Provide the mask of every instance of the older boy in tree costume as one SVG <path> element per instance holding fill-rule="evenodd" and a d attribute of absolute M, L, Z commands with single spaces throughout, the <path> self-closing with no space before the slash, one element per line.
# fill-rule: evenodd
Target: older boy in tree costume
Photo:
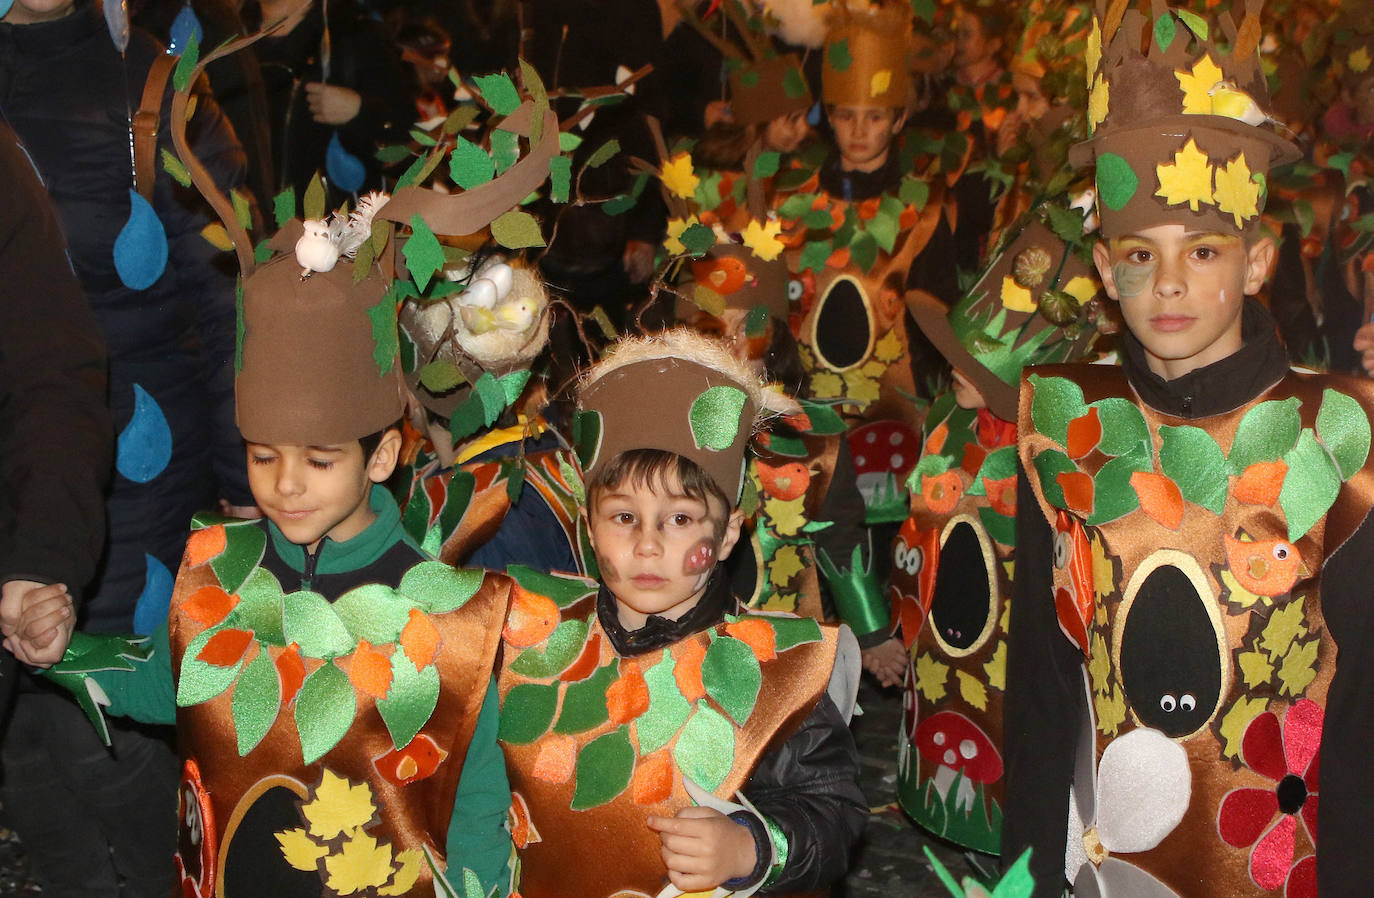
<path fill-rule="evenodd" d="M 675 895 L 723 887 L 730 894 L 801 894 L 826 886 L 842 875 L 867 811 L 855 783 L 856 753 L 840 707 L 852 708 L 853 685 L 827 697 L 836 662 L 837 628 L 807 618 L 749 613 L 738 607 L 722 566 L 739 536 L 745 448 L 766 397 L 758 381 L 719 345 L 687 330 L 624 342 L 592 372 L 581 390 L 576 439 L 588 477 L 586 512 L 603 585 L 571 580 L 544 590 L 551 598 L 517 593 L 505 634 L 500 738 L 506 750 L 521 861 L 521 893 L 529 898 Z"/>
<path fill-rule="evenodd" d="M 1031 846 L 1038 896 L 1061 893 L 1060 862 L 1079 895 L 1227 896 L 1346 896 L 1368 894 L 1368 852 L 1352 835 L 1374 827 L 1374 782 L 1368 775 L 1367 747 L 1373 734 L 1367 562 L 1374 540 L 1367 514 L 1374 491 L 1369 422 L 1374 393 L 1367 381 L 1291 372 L 1270 315 L 1248 296 L 1259 290 L 1274 249 L 1256 230 L 1270 166 L 1294 158 L 1293 148 L 1261 122 L 1268 96 L 1255 49 L 1260 39 L 1257 2 L 1248 2 L 1238 27 L 1228 15 L 1216 25 L 1156 3 L 1151 17 L 1100 2 L 1089 46 L 1091 139 L 1077 152 L 1095 163 L 1103 235 L 1093 254 L 1108 293 L 1119 302 L 1130 333 L 1122 340 L 1122 367 L 1059 366 L 1028 373 L 1021 393 L 1017 562 L 1005 709 L 1007 777 L 1004 858 Z"/>

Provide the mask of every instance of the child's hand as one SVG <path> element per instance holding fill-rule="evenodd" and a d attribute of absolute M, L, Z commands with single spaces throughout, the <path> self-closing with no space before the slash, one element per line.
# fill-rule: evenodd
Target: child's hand
<path fill-rule="evenodd" d="M 307 83 L 305 89 L 309 108 L 313 119 L 318 123 L 330 125 L 342 125 L 351 121 L 359 114 L 361 107 L 361 97 L 359 93 L 349 88 L 317 82 Z"/>
<path fill-rule="evenodd" d="M 74 603 L 63 584 L 46 585 L 31 581 L 15 580 L 3 584 L 3 597 L 0 601 L 0 627 L 4 634 L 4 647 L 23 663 L 37 667 L 48 667 L 62 659 L 75 625 Z"/>
<path fill-rule="evenodd" d="M 894 637 L 870 649 L 861 650 L 862 666 L 885 687 L 898 687 L 902 685 L 908 661 L 907 653 L 901 641 Z"/>
<path fill-rule="evenodd" d="M 673 885 L 684 892 L 696 892 L 712 889 L 726 881 L 749 875 L 754 870 L 757 859 L 754 839 L 750 830 L 715 810 L 702 807 L 686 807 L 673 818 L 650 816 L 647 821 L 649 827 L 660 834 L 662 857 Z"/>
<path fill-rule="evenodd" d="M 1361 326 L 1356 332 L 1353 342 L 1354 348 L 1362 353 L 1361 361 L 1363 366 L 1368 374 L 1374 375 L 1374 323 Z"/>

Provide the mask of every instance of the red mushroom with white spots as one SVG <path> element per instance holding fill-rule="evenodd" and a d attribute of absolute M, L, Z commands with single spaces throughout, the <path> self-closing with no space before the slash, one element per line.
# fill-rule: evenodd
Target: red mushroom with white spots
<path fill-rule="evenodd" d="M 917 432 L 902 422 L 884 420 L 866 424 L 851 431 L 847 438 L 856 473 L 856 483 L 867 504 L 873 504 L 875 498 L 882 500 L 889 475 L 893 478 L 894 490 L 901 487 L 920 457 L 921 441 Z"/>
<path fill-rule="evenodd" d="M 955 807 L 971 810 L 975 797 L 975 784 L 991 784 L 1002 777 L 1003 761 L 988 735 L 975 723 L 965 716 L 954 711 L 941 711 L 922 721 L 916 728 L 916 743 L 920 756 L 938 766 L 931 783 L 943 800 L 958 774 L 962 774 Z"/>

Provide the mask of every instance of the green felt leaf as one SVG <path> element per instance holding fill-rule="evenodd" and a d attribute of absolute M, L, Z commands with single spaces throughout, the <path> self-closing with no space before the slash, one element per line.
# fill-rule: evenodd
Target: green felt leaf
<path fill-rule="evenodd" d="M 295 703 L 295 718 L 300 738 L 303 758 L 306 764 L 312 764 L 334 747 L 350 728 L 356 714 L 356 696 L 347 676 L 332 660 L 306 677 Z"/>
<path fill-rule="evenodd" d="M 801 405 L 810 423 L 809 432 L 818 435 L 830 435 L 847 432 L 847 424 L 841 415 L 835 410 L 834 406 L 806 399 L 800 399 Z"/>
<path fill-rule="evenodd" d="M 1112 152 L 1098 153 L 1096 161 L 1096 181 L 1100 201 L 1110 209 L 1118 211 L 1127 205 L 1134 196 L 1139 186 L 1139 178 L 1124 157 Z"/>
<path fill-rule="evenodd" d="M 612 800 L 628 787 L 634 770 L 635 752 L 630 743 L 628 727 L 623 726 L 603 735 L 590 742 L 579 752 L 576 765 L 574 794 L 570 806 L 574 810 L 583 810 L 599 806 Z"/>
<path fill-rule="evenodd" d="M 729 448 L 738 436 L 741 424 L 740 417 L 747 399 L 743 391 L 734 386 L 719 385 L 706 390 L 694 400 L 689 413 L 691 431 L 697 447 L 720 451 Z"/>
<path fill-rule="evenodd" d="M 879 214 L 869 220 L 865 228 L 866 235 L 873 239 L 877 247 L 888 253 L 892 252 L 899 230 L 898 216 L 900 212 L 900 208 L 895 215 L 881 209 Z M 896 203 L 895 199 L 888 197 L 886 199 Z"/>
<path fill-rule="evenodd" d="M 412 141 L 421 146 L 428 147 L 432 147 L 437 145 L 437 141 L 427 133 L 419 129 L 412 128 L 409 133 Z"/>
<path fill-rule="evenodd" d="M 505 397 L 505 393 L 494 376 L 486 372 L 474 385 L 474 390 L 484 407 L 486 414 L 486 422 L 488 426 L 495 422 L 508 403 Z"/>
<path fill-rule="evenodd" d="M 416 487 L 408 497 L 403 506 L 401 518 L 403 527 L 413 539 L 423 539 L 426 535 L 432 515 L 431 503 L 428 494 L 421 484 L 416 483 Z"/>
<path fill-rule="evenodd" d="M 1197 14 L 1185 9 L 1172 10 L 1200 40 L 1207 41 L 1209 37 L 1209 26 L 1206 20 Z"/>
<path fill-rule="evenodd" d="M 978 506 L 980 520 L 991 538 L 1000 545 L 1012 547 L 1016 546 L 1016 525 L 1015 518 L 999 513 L 989 506 Z"/>
<path fill-rule="evenodd" d="M 450 176 L 459 187 L 469 189 L 488 182 L 494 177 L 495 163 L 491 156 L 480 147 L 461 137 L 457 137 L 451 153 L 449 164 Z"/>
<path fill-rule="evenodd" d="M 1147 457 L 1151 454 L 1152 448 L 1149 427 L 1139 407 L 1127 399 L 1116 397 L 1110 397 L 1091 404 L 1098 409 L 1102 435 L 1097 448 L 1105 454 L 1115 456 L 1133 455 Z"/>
<path fill-rule="evenodd" d="M 274 219 L 277 228 L 281 228 L 296 215 L 296 197 L 294 188 L 288 187 L 274 197 L 273 204 Z"/>
<path fill-rule="evenodd" d="M 1067 504 L 1057 480 L 1058 474 L 1077 470 L 1077 466 L 1066 454 L 1057 450 L 1049 449 L 1035 456 L 1032 462 L 1037 472 L 1037 477 L 1046 501 L 1055 508 L 1067 510 Z"/>
<path fill-rule="evenodd" d="M 326 211 L 326 198 L 324 185 L 318 170 L 312 177 L 307 187 L 303 200 L 304 214 L 306 219 L 323 219 Z"/>
<path fill-rule="evenodd" d="M 930 186 L 928 182 L 915 176 L 906 176 L 901 183 L 898 196 L 901 202 L 914 208 L 918 211 L 924 208 L 929 198 Z"/>
<path fill-rule="evenodd" d="M 1083 239 L 1084 231 L 1084 217 L 1078 210 L 1055 205 L 1045 205 L 1044 210 L 1050 229 L 1060 239 L 1072 245 Z"/>
<path fill-rule="evenodd" d="M 580 410 L 575 413 L 573 424 L 573 449 L 584 470 L 591 468 L 597 459 L 603 435 L 603 425 L 600 413 L 594 410 Z"/>
<path fill-rule="evenodd" d="M 649 708 L 634 721 L 635 731 L 641 755 L 652 753 L 667 744 L 680 730 L 690 714 L 692 706 L 682 694 L 677 684 L 674 673 L 675 663 L 669 651 L 664 649 L 660 661 L 643 674 L 650 694 Z"/>
<path fill-rule="evenodd" d="M 1064 378 L 1047 378 L 1037 374 L 1030 374 L 1029 379 L 1032 389 L 1031 417 L 1034 428 L 1062 447 L 1067 443 L 1067 429 L 1069 422 L 1086 414 L 1087 407 L 1084 401 L 1082 391 L 1076 383 Z"/>
<path fill-rule="evenodd" d="M 764 617 L 759 616 L 773 627 L 775 635 L 775 651 L 783 652 L 800 645 L 822 641 L 822 635 L 818 622 L 811 618 Z"/>
<path fill-rule="evenodd" d="M 404 247 L 405 264 L 417 287 L 422 291 L 427 287 L 431 279 L 443 266 L 445 259 L 442 247 L 432 231 L 420 215 L 417 213 L 412 215 L 410 222 L 413 232 Z"/>
<path fill-rule="evenodd" d="M 1369 421 L 1361 405 L 1354 398 L 1327 387 L 1323 392 L 1322 402 L 1316 420 L 1316 434 L 1337 463 L 1342 479 L 1348 479 L 1363 467 L 1368 457 L 1371 445 L 1371 430 Z"/>
<path fill-rule="evenodd" d="M 374 645 L 382 645 L 396 642 L 409 619 L 410 603 L 389 586 L 381 583 L 370 583 L 351 589 L 333 602 L 333 609 L 355 640 L 365 640 Z"/>
<path fill-rule="evenodd" d="M 911 0 L 911 5 L 914 17 L 928 24 L 933 23 L 934 17 L 936 13 L 936 0 Z"/>
<path fill-rule="evenodd" d="M 822 270 L 833 251 L 833 246 L 831 240 L 822 240 L 805 243 L 800 258 L 800 267 L 802 271 L 810 270 L 818 272 Z"/>
<path fill-rule="evenodd" d="M 530 744 L 545 734 L 553 720 L 558 701 L 559 687 L 555 685 L 528 683 L 514 686 L 507 695 L 501 707 L 498 738 L 502 742 L 513 745 Z"/>
<path fill-rule="evenodd" d="M 392 291 L 388 290 L 382 297 L 377 304 L 368 308 L 367 313 L 372 328 L 373 348 L 373 358 L 378 367 L 379 377 L 385 377 L 394 368 L 399 348 L 399 340 L 396 309 L 396 300 Z"/>
<path fill-rule="evenodd" d="M 1161 471 L 1177 484 L 1184 499 L 1218 514 L 1222 513 L 1225 506 L 1228 486 L 1225 457 L 1216 441 L 1205 430 L 1192 426 L 1161 426 L 1160 433 L 1162 441 L 1159 455 Z"/>
<path fill-rule="evenodd" d="M 466 129 L 477 117 L 480 113 L 479 107 L 471 103 L 465 103 L 456 107 L 450 112 L 443 125 L 444 134 L 456 135 Z"/>
<path fill-rule="evenodd" d="M 176 703 L 178 707 L 190 707 L 210 700 L 220 695 L 235 681 L 242 666 L 242 659 L 227 668 L 200 661 L 198 657 L 208 641 L 222 628 L 210 628 L 196 636 L 187 646 L 183 653 L 181 669 L 178 677 Z"/>
<path fill-rule="evenodd" d="M 559 149 L 560 153 L 568 153 L 576 150 L 582 144 L 583 139 L 579 136 L 570 132 L 559 132 Z"/>
<path fill-rule="evenodd" d="M 1153 32 L 1155 42 L 1161 51 L 1167 51 L 1175 38 L 1176 28 L 1173 16 L 1166 11 L 1155 20 Z"/>
<path fill-rule="evenodd" d="M 257 242 L 254 248 L 254 262 L 260 265 L 270 260 L 273 254 L 268 237 Z M 236 360 L 236 373 L 241 373 L 241 357 Z M 238 347 L 241 354 L 241 338 Z"/>
<path fill-rule="evenodd" d="M 512 504 L 518 502 L 525 478 L 525 470 L 519 459 L 507 459 L 500 463 L 501 477 L 505 480 L 507 495 Z"/>
<path fill-rule="evenodd" d="M 508 567 L 507 572 L 519 585 L 530 592 L 550 598 L 561 609 L 597 592 L 598 585 L 594 582 L 547 573 L 522 565 L 516 564 Z"/>
<path fill-rule="evenodd" d="M 830 211 L 826 208 L 812 209 L 802 214 L 801 219 L 803 224 L 809 229 L 829 229 L 832 223 L 832 217 Z"/>
<path fill-rule="evenodd" d="M 467 382 L 458 368 L 453 362 L 443 359 L 436 359 L 423 367 L 419 373 L 419 382 L 429 391 L 435 393 L 444 393 L 456 388 Z"/>
<path fill-rule="evenodd" d="M 712 228 L 698 223 L 694 223 L 686 229 L 679 238 L 687 253 L 693 256 L 700 256 L 715 245 L 716 237 Z"/>
<path fill-rule="evenodd" d="M 620 151 L 620 145 L 617 139 L 611 139 L 602 144 L 600 147 L 589 156 L 585 164 L 587 168 L 595 169 L 606 163 Z"/>
<path fill-rule="evenodd" d="M 161 157 L 164 170 L 185 188 L 191 186 L 191 175 L 179 158 L 169 149 L 164 147 L 161 151 Z"/>
<path fill-rule="evenodd" d="M 1298 398 L 1290 397 L 1284 400 L 1271 400 L 1260 403 L 1247 412 L 1238 426 L 1227 461 L 1227 473 L 1239 477 L 1249 465 L 1258 462 L 1271 462 L 1285 457 L 1296 445 L 1302 428 Z"/>
<path fill-rule="evenodd" d="M 552 158 L 549 163 L 550 173 L 550 200 L 555 203 L 566 203 L 570 197 L 571 179 L 571 159 L 567 156 L 559 155 Z"/>
<path fill-rule="evenodd" d="M 672 749 L 674 760 L 680 771 L 707 791 L 714 791 L 724 780 L 734 765 L 735 731 L 727 719 L 701 700 L 695 703 L 695 712 L 687 722 Z"/>
<path fill-rule="evenodd" d="M 809 211 L 815 198 L 815 194 L 792 194 L 778 207 L 778 214 L 785 219 L 796 219 Z"/>
<path fill-rule="evenodd" d="M 605 666 L 600 668 L 585 680 L 569 684 L 565 689 L 562 707 L 554 727 L 554 733 L 573 734 L 584 732 L 605 722 L 609 716 L 606 699 L 607 690 L 617 677 L 619 662 L 614 660 Z"/>
<path fill-rule="evenodd" d="M 473 77 L 483 100 L 496 114 L 504 116 L 512 114 L 520 105 L 519 93 L 510 77 L 502 72 L 489 75 Z"/>
<path fill-rule="evenodd" d="M 1098 525 L 1118 519 L 1139 507 L 1139 497 L 1130 483 L 1130 476 L 1137 471 L 1149 471 L 1151 466 L 1148 460 L 1142 460 L 1139 456 L 1127 455 L 1111 459 L 1102 466 L 1094 477 L 1093 510 L 1086 520 L 1089 525 Z"/>
<path fill-rule="evenodd" d="M 200 44 L 198 35 L 193 32 L 187 39 L 186 46 L 177 63 L 174 70 L 172 80 L 174 88 L 177 92 L 186 92 L 190 86 L 190 79 L 199 62 Z"/>
<path fill-rule="evenodd" d="M 429 664 L 421 671 L 398 645 L 391 658 L 392 681 L 386 697 L 376 701 L 376 707 L 386 726 L 396 749 L 402 748 L 409 744 L 430 719 L 437 705 L 440 689 L 440 679 L 437 665 Z"/>
<path fill-rule="evenodd" d="M 985 495 L 985 482 L 994 481 L 1004 480 L 1015 475 L 1017 467 L 1017 455 L 1015 445 L 1010 445 L 999 448 L 988 454 L 984 459 L 974 483 L 969 492 L 976 495 Z M 975 494 L 974 487 L 979 490 Z"/>
<path fill-rule="evenodd" d="M 226 549 L 210 561 L 210 565 L 222 588 L 231 593 L 236 592 L 263 557 L 266 544 L 266 533 L 258 527 L 251 525 L 226 526 Z"/>
<path fill-rule="evenodd" d="M 1293 448 L 1283 456 L 1288 468 L 1280 493 L 1279 502 L 1287 521 L 1289 541 L 1296 541 L 1304 535 L 1324 516 L 1336 499 L 1341 485 L 1340 471 L 1331 457 L 1318 441 L 1311 428 L 1303 428 Z"/>
<path fill-rule="evenodd" d="M 510 210 L 498 217 L 491 225 L 492 236 L 503 246 L 513 249 L 544 246 L 545 242 L 538 221 L 529 213 L 519 210 Z"/>
<path fill-rule="evenodd" d="M 519 398 L 532 375 L 530 370 L 519 370 L 503 376 L 497 382 L 502 392 L 506 405 L 512 404 Z"/>
<path fill-rule="evenodd" d="M 445 563 L 437 561 L 423 561 L 411 568 L 402 578 L 398 591 L 427 613 L 436 614 L 455 610 L 463 605 L 478 591 L 485 577 L 485 571 L 475 568 L 456 569 Z"/>
<path fill-rule="evenodd" d="M 515 133 L 502 130 L 492 131 L 489 137 L 492 156 L 496 164 L 496 171 L 498 175 L 508 170 L 519 159 L 519 138 Z"/>
<path fill-rule="evenodd" d="M 765 336 L 770 317 L 768 306 L 760 303 L 748 311 L 745 322 L 745 333 L 748 338 L 759 338 Z"/>
<path fill-rule="evenodd" d="M 412 152 L 408 145 L 402 144 L 383 146 L 375 152 L 374 156 L 385 165 L 390 165 L 398 162 L 411 156 Z"/>
<path fill-rule="evenodd" d="M 287 643 L 296 643 L 304 656 L 314 658 L 330 658 L 350 653 L 357 644 L 329 602 L 319 593 L 304 590 L 291 593 L 284 600 L 283 623 L 283 637 Z"/>
<path fill-rule="evenodd" d="M 240 628 L 253 631 L 260 642 L 275 645 L 286 645 L 283 630 L 284 593 L 276 577 L 264 568 L 256 567 L 237 591 L 240 600 L 224 623 Z"/>
<path fill-rule="evenodd" d="M 527 648 L 510 664 L 510 671 L 534 679 L 546 679 L 557 675 L 577 659 L 586 641 L 588 625 L 585 620 L 572 619 L 563 621 L 558 625 L 546 640 L 545 649 Z"/>
<path fill-rule="evenodd" d="M 827 52 L 827 61 L 832 69 L 838 72 L 846 72 L 853 61 L 849 48 L 848 39 L 843 39 L 831 44 Z"/>
<path fill-rule="evenodd" d="M 246 756 L 258 744 L 271 728 L 280 709 L 281 685 L 277 670 L 267 651 L 260 651 L 252 662 L 245 667 L 235 687 L 231 705 L 238 751 L 240 757 Z"/>
<path fill-rule="evenodd" d="M 800 71 L 793 67 L 789 67 L 784 74 L 783 83 L 784 94 L 790 99 L 798 99 L 807 95 L 807 87 L 805 81 Z"/>
<path fill-rule="evenodd" d="M 713 640 L 702 662 L 702 681 L 707 694 L 714 699 L 736 724 L 742 726 L 751 715 L 761 687 L 761 670 L 757 659 L 748 645 L 739 639 L 723 636 Z"/>
<path fill-rule="evenodd" d="M 761 179 L 771 177 L 779 170 L 781 157 L 779 152 L 761 152 L 756 159 L 753 171 L 753 177 Z"/>

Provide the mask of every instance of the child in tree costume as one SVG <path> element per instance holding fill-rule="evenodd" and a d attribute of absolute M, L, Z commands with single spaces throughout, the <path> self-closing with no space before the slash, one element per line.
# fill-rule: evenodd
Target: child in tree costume
<path fill-rule="evenodd" d="M 576 443 L 587 473 L 587 515 L 602 582 L 526 578 L 542 595 L 518 593 L 505 632 L 500 735 L 511 775 L 523 896 L 670 897 L 720 887 L 730 894 L 801 894 L 822 888 L 842 875 L 867 811 L 854 780 L 857 758 L 846 723 L 853 696 L 853 670 L 835 667 L 842 631 L 809 618 L 751 613 L 738 606 L 721 565 L 739 536 L 746 447 L 766 398 L 759 381 L 717 344 L 685 330 L 624 342 L 591 372 L 581 391 Z M 598 848 L 595 862 L 585 854 L 591 838 Z"/>
<path fill-rule="evenodd" d="M 1255 896 L 1367 895 L 1367 852 L 1345 835 L 1371 829 L 1374 788 L 1366 768 L 1371 721 L 1367 563 L 1374 541 L 1367 514 L 1374 491 L 1369 422 L 1374 394 L 1368 381 L 1290 371 L 1271 316 L 1256 302 L 1274 247 L 1255 233 L 1270 168 L 1297 155 L 1265 122 L 1266 88 L 1255 49 L 1261 38 L 1257 2 L 1247 2 L 1238 25 L 1226 14 L 1218 25 L 1156 3 L 1151 16 L 1100 2 L 1088 48 L 1090 138 L 1075 154 L 1094 161 L 1103 238 L 1093 255 L 1107 292 L 1120 303 L 1129 332 L 1121 341 L 1122 366 L 1054 366 L 1028 373 L 1021 392 L 1016 573 L 1004 710 L 1007 776 L 1003 856 L 1031 847 L 1038 896 L 1061 894 L 1060 864 L 1079 895 Z"/>

